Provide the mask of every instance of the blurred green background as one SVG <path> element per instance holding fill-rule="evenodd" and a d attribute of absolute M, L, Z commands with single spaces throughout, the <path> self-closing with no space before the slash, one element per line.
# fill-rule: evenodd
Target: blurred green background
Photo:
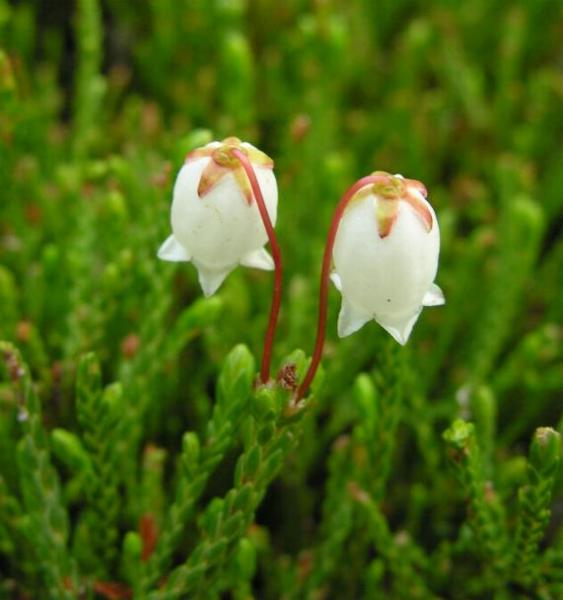
<path fill-rule="evenodd" d="M 232 473 L 255 446 L 263 460 L 271 451 L 264 436 L 249 441 L 247 430 L 265 427 L 256 411 L 234 432 L 214 465 L 199 465 L 207 478 L 167 563 L 205 566 L 196 587 L 178 583 L 176 597 L 295 598 L 557 598 L 563 590 L 562 484 L 553 454 L 523 458 L 537 426 L 562 430 L 563 214 L 563 3 L 559 0 L 514 1 L 290 0 L 0 1 L 0 338 L 17 344 L 35 382 L 44 415 L 27 430 L 10 347 L 3 354 L 7 370 L 0 388 L 0 597 L 60 598 L 77 593 L 107 595 L 98 581 L 120 582 L 141 598 L 168 573 L 141 557 L 134 543 L 147 543 L 147 531 L 135 533 L 141 515 L 151 514 L 158 532 L 168 530 L 171 504 L 189 475 L 176 469 L 184 432 L 194 431 L 206 445 L 220 438 L 211 425 L 227 417 L 213 412 L 217 376 L 232 347 L 242 342 L 259 357 L 270 302 L 271 276 L 242 268 L 230 275 L 216 298 L 202 301 L 193 266 L 159 262 L 155 252 L 168 233 L 173 180 L 188 150 L 231 134 L 254 143 L 274 159 L 280 192 L 277 230 L 285 262 L 284 298 L 274 360 L 277 366 L 297 347 L 310 354 L 314 340 L 318 279 L 325 236 L 335 204 L 348 185 L 377 168 L 424 181 L 441 223 L 442 251 L 437 281 L 446 293 L 447 306 L 424 311 L 405 350 L 397 349 L 374 322 L 346 340 L 336 340 L 337 293 L 332 291 L 323 380 L 296 426 L 276 416 L 275 431 L 297 440 L 243 510 L 246 519 L 233 536 L 201 524 L 202 515 L 219 511 L 208 502 L 240 487 Z M 84 483 L 74 452 L 89 452 L 100 467 L 94 487 L 110 489 L 108 509 Z M 54 503 L 71 527 L 50 530 L 41 493 L 44 468 L 58 491 Z M 83 391 L 118 381 L 120 401 L 113 417 L 96 393 Z M 209 536 L 228 540 L 220 553 L 204 560 L 196 551 Z M 92 359 L 102 383 L 75 384 Z M 38 559 L 31 548 L 53 548 L 60 549 Z M 91 541 L 105 522 L 112 535 Z M 39 474 L 36 491 L 26 492 L 26 483 Z M 27 439 L 34 462 L 20 456 Z"/>

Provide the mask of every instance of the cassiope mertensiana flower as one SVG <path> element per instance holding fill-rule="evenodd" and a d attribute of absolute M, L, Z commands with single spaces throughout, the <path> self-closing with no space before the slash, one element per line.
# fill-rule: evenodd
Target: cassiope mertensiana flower
<path fill-rule="evenodd" d="M 376 320 L 399 344 L 405 344 L 423 307 L 440 305 L 445 302 L 443 292 L 433 282 L 437 271 L 440 240 L 438 223 L 433 209 L 426 199 L 426 188 L 419 182 L 383 172 L 376 172 L 377 182 L 358 191 L 347 206 L 340 222 L 333 250 L 334 271 L 330 277 L 342 295 L 342 304 L 338 322 L 338 335 L 342 337 L 352 334 L 370 320 Z"/>
<path fill-rule="evenodd" d="M 198 270 L 199 281 L 205 295 L 210 297 L 219 287 L 225 278 L 238 264 L 271 271 L 274 267 L 272 258 L 263 247 L 268 238 L 247 177 L 239 161 L 232 153 L 232 149 L 237 149 L 246 155 L 253 166 L 271 222 L 275 224 L 277 212 L 277 188 L 272 159 L 249 143 L 242 142 L 237 138 L 231 137 L 219 142 L 212 142 L 188 154 L 175 182 L 171 212 L 172 235 L 163 243 L 158 252 L 159 258 L 170 261 L 191 261 Z"/>

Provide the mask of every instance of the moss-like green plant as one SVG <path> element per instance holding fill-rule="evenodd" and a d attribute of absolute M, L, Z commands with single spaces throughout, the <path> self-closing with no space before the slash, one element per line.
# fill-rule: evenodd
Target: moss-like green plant
<path fill-rule="evenodd" d="M 563 245 L 561 238 L 563 171 L 561 104 L 559 2 L 443 2 L 212 0 L 135 2 L 83 0 L 72 3 L 0 2 L 0 599 L 21 599 L 348 598 L 555 599 L 563 596 L 563 560 L 561 440 Z M 339 293 L 328 286 L 332 253 L 325 259 L 326 337 L 315 338 L 319 274 L 328 231 L 340 196 L 359 178 L 377 170 L 376 190 L 397 200 L 400 180 L 381 171 L 424 181 L 440 224 L 441 252 L 437 280 L 448 302 L 443 308 L 423 311 L 404 349 L 373 322 L 347 338 L 337 339 Z M 273 158 L 280 196 L 275 233 L 284 257 L 280 311 L 269 318 L 273 277 L 261 271 L 234 269 L 215 296 L 202 299 L 194 269 L 157 260 L 157 249 L 170 232 L 169 214 L 174 180 L 188 153 L 213 141 L 235 136 L 249 141 Z M 377 213 L 383 221 L 397 215 L 391 210 Z"/>

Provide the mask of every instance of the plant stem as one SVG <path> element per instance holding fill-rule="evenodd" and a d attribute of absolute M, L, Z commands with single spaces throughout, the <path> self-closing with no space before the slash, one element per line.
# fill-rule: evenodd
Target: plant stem
<path fill-rule="evenodd" d="M 282 278 L 283 272 L 281 251 L 265 203 L 253 166 L 247 156 L 241 151 L 235 148 L 231 151 L 239 160 L 247 175 L 266 231 L 269 239 L 275 268 L 273 293 L 268 325 L 265 336 L 260 376 L 262 384 L 266 384 L 270 378 L 270 370 L 272 350 L 281 302 L 282 286 Z"/>
<path fill-rule="evenodd" d="M 358 180 L 344 193 L 335 210 L 330 227 L 324 252 L 320 281 L 318 322 L 315 345 L 309 369 L 297 391 L 296 399 L 300 400 L 306 393 L 318 369 L 321 359 L 325 340 L 328 298 L 329 280 L 333 249 L 338 228 L 340 221 L 349 202 L 359 190 L 368 185 L 374 184 L 380 179 L 380 175 L 369 175 Z"/>

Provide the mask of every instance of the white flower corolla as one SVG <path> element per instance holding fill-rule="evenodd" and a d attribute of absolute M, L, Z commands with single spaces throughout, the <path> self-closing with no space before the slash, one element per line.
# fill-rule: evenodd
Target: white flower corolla
<path fill-rule="evenodd" d="M 376 172 L 378 182 L 361 189 L 348 204 L 340 220 L 333 251 L 334 271 L 331 276 L 333 282 L 342 295 L 342 304 L 338 322 L 338 333 L 340 337 L 348 336 L 359 329 L 368 321 L 375 320 L 400 344 L 405 345 L 423 307 L 445 304 L 444 295 L 438 286 L 433 283 L 437 272 L 440 240 L 438 223 L 433 209 L 426 199 L 426 190 L 420 182 L 382 172 Z"/>
<path fill-rule="evenodd" d="M 188 154 L 175 182 L 171 212 L 172 235 L 163 243 L 158 252 L 158 258 L 170 261 L 191 261 L 198 270 L 199 281 L 205 296 L 210 296 L 216 291 L 230 272 L 239 264 L 250 267 L 268 270 L 274 269 L 273 260 L 264 247 L 268 237 L 247 177 L 239 161 L 230 151 L 235 148 L 244 153 L 252 164 L 272 225 L 276 223 L 278 192 L 271 159 L 252 145 L 231 137 L 219 142 L 213 142 Z"/>

